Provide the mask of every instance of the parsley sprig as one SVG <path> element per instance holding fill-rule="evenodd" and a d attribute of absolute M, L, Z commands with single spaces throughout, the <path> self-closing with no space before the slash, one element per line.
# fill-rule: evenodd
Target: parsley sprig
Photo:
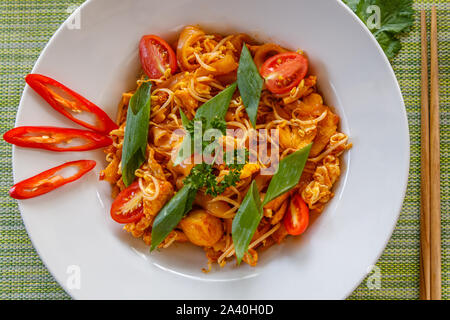
<path fill-rule="evenodd" d="M 240 175 L 246 162 L 248 162 L 248 157 L 249 153 L 247 149 L 244 150 L 245 162 L 240 164 L 239 158 L 242 153 L 234 149 L 232 163 L 226 165 L 229 170 L 228 174 L 224 176 L 222 180 L 218 181 L 215 171 L 214 164 L 210 164 L 204 163 L 196 165 L 191 171 L 191 173 L 184 179 L 184 185 L 190 185 L 198 189 L 205 188 L 205 194 L 216 196 L 224 192 L 228 187 L 236 185 L 240 178 Z M 231 157 L 227 157 L 228 160 Z"/>

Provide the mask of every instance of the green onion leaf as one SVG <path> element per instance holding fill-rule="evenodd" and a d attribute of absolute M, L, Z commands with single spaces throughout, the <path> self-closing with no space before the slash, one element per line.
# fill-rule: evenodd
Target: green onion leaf
<path fill-rule="evenodd" d="M 278 168 L 276 172 L 272 178 L 267 190 L 263 203 L 263 206 L 272 200 L 283 194 L 291 189 L 298 184 L 303 170 L 308 158 L 308 157 L 312 144 L 309 144 L 303 148 L 287 156 L 280 161 Z"/>
<path fill-rule="evenodd" d="M 151 238 L 151 246 L 150 251 L 152 251 L 163 241 L 178 224 L 188 211 L 189 212 L 192 208 L 192 204 L 198 190 L 190 185 L 186 185 L 175 194 L 175 195 L 160 211 L 153 222 Z"/>
<path fill-rule="evenodd" d="M 131 97 L 128 108 L 122 154 L 122 178 L 125 186 L 129 186 L 135 179 L 135 170 L 139 168 L 146 158 L 146 150 L 148 135 L 151 98 L 151 82 L 143 82 L 132 97 Z"/>
<path fill-rule="evenodd" d="M 240 207 L 233 220 L 232 227 L 232 237 L 238 263 L 239 265 L 244 255 L 247 251 L 251 240 L 262 217 L 263 212 L 259 193 L 255 181 L 253 181 Z"/>
<path fill-rule="evenodd" d="M 242 48 L 237 75 L 237 82 L 241 97 L 249 118 L 254 128 L 256 125 L 256 118 L 262 89 L 264 81 L 260 74 L 246 45 L 244 44 Z"/>

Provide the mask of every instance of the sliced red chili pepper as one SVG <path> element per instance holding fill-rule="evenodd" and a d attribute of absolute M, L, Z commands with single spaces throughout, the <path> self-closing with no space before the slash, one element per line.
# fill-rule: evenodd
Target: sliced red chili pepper
<path fill-rule="evenodd" d="M 77 160 L 52 168 L 20 182 L 14 185 L 9 191 L 10 196 L 16 199 L 26 199 L 36 197 L 49 192 L 66 184 L 74 181 L 80 178 L 95 167 L 96 162 L 92 160 Z M 71 168 L 77 170 L 74 174 L 69 171 Z M 65 175 L 70 174 L 69 176 L 65 176 L 63 171 L 67 171 Z"/>
<path fill-rule="evenodd" d="M 85 151 L 105 147 L 113 143 L 109 137 L 91 131 L 75 129 L 52 127 L 25 126 L 23 127 L 18 127 L 8 131 L 3 136 L 4 140 L 12 144 L 23 147 L 32 148 L 36 148 L 59 152 L 70 151 Z"/>
<path fill-rule="evenodd" d="M 57 111 L 78 124 L 92 130 L 105 134 L 107 134 L 118 127 L 108 116 L 105 112 L 93 103 L 65 86 L 57 81 L 48 77 L 38 74 L 28 74 L 25 79 L 29 86 L 32 88 Z M 92 124 L 83 119 L 86 113 L 95 118 Z"/>

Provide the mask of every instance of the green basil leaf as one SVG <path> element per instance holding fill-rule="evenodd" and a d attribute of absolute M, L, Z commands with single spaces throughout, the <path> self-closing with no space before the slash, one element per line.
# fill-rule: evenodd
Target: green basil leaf
<path fill-rule="evenodd" d="M 176 158 L 174 162 L 174 166 L 176 166 L 182 163 L 184 159 L 185 159 L 192 154 L 193 148 L 193 143 L 192 139 L 186 129 L 186 134 L 187 135 L 185 135 L 181 144 Z M 182 124 L 185 129 L 188 125 L 190 121 L 182 110 L 180 108 L 180 113 Z"/>
<path fill-rule="evenodd" d="M 215 96 L 211 99 L 204 103 L 201 107 L 197 109 L 194 120 L 201 120 L 203 117 L 206 121 L 206 130 L 211 128 L 211 124 L 215 118 L 224 119 L 227 112 L 233 95 L 236 89 L 236 83 L 234 83 L 228 87 Z"/>
<path fill-rule="evenodd" d="M 194 119 L 191 121 L 205 121 L 205 128 L 201 128 L 204 130 L 211 129 L 214 121 L 224 119 L 233 95 L 236 89 L 236 84 L 235 82 L 214 97 L 204 103 L 201 107 L 197 109 Z M 174 163 L 175 166 L 181 164 L 182 161 L 191 155 L 194 151 L 193 141 L 194 137 L 185 135 Z M 180 108 L 180 113 L 183 125 L 186 130 L 189 121 L 184 113 Z M 189 152 L 188 146 L 191 147 Z"/>
<path fill-rule="evenodd" d="M 144 82 L 137 90 L 130 100 L 128 108 L 123 146 L 122 155 L 122 178 L 125 186 L 129 186 L 135 179 L 135 170 L 139 168 L 146 159 L 146 149 L 148 136 L 151 98 L 151 82 Z"/>
<path fill-rule="evenodd" d="M 259 193 L 255 181 L 253 181 L 233 220 L 232 227 L 232 237 L 237 259 L 239 265 L 244 255 L 248 250 L 248 247 L 252 238 L 261 219 L 263 214 Z"/>
<path fill-rule="evenodd" d="M 237 80 L 238 86 L 242 100 L 249 118 L 254 128 L 256 125 L 256 118 L 262 89 L 264 81 L 260 74 L 246 45 L 244 44 L 242 48 L 237 75 Z"/>
<path fill-rule="evenodd" d="M 192 204 L 198 190 L 190 185 L 186 185 L 175 194 L 175 195 L 160 211 L 153 222 L 151 238 L 151 246 L 150 251 L 153 251 L 169 234 L 178 224 L 188 211 L 189 212 L 192 208 Z"/>
<path fill-rule="evenodd" d="M 189 123 L 189 121 L 190 121 L 182 110 L 183 109 L 179 109 L 182 123 L 182 124 L 185 129 Z"/>
<path fill-rule="evenodd" d="M 303 170 L 308 158 L 308 157 L 312 144 L 310 144 L 305 147 L 287 156 L 280 161 L 278 168 L 276 172 L 272 178 L 264 198 L 263 206 L 272 200 L 276 198 L 282 194 L 288 191 L 298 184 Z"/>

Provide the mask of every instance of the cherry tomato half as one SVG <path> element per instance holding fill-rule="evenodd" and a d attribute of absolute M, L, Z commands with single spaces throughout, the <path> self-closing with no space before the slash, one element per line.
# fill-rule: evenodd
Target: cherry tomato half
<path fill-rule="evenodd" d="M 112 204 L 110 213 L 113 220 L 119 223 L 124 224 L 138 221 L 143 215 L 142 192 L 137 181 L 125 189 L 121 191 Z"/>
<path fill-rule="evenodd" d="M 53 79 L 39 74 L 28 74 L 25 79 L 28 85 L 38 93 L 53 108 L 71 120 L 87 128 L 104 134 L 108 134 L 112 130 L 119 128 L 108 116 L 105 112 L 93 103 L 67 87 Z M 86 120 L 88 115 L 93 119 Z"/>
<path fill-rule="evenodd" d="M 176 72 L 177 66 L 177 61 L 175 53 L 168 43 L 156 35 L 146 35 L 141 38 L 139 48 L 141 64 L 145 72 L 150 79 L 159 79 L 170 66 L 172 75 Z"/>
<path fill-rule="evenodd" d="M 301 196 L 297 194 L 291 198 L 290 204 L 287 212 L 283 220 L 285 228 L 290 235 L 299 235 L 303 233 L 307 229 L 309 222 L 309 210 L 307 205 L 301 197 Z"/>
<path fill-rule="evenodd" d="M 10 196 L 16 199 L 26 199 L 36 197 L 49 192 L 66 184 L 74 181 L 80 178 L 95 167 L 96 162 L 92 160 L 80 160 L 76 161 L 68 162 L 62 165 L 52 168 L 20 182 L 14 185 L 9 191 Z M 64 177 L 63 171 L 70 171 L 69 167 L 77 171 L 68 177 Z"/>
<path fill-rule="evenodd" d="M 108 137 L 92 131 L 67 128 L 28 126 L 14 128 L 6 132 L 3 136 L 4 140 L 9 143 L 14 144 L 18 146 L 30 148 L 36 148 L 59 152 L 70 151 L 85 151 L 105 147 L 112 144 L 112 140 Z"/>
<path fill-rule="evenodd" d="M 267 88 L 273 93 L 278 94 L 286 93 L 299 84 L 301 80 L 305 77 L 308 69 L 308 61 L 306 57 L 296 52 L 287 52 L 283 53 L 280 53 L 266 60 L 261 67 L 260 72 L 261 75 L 265 80 Z"/>

